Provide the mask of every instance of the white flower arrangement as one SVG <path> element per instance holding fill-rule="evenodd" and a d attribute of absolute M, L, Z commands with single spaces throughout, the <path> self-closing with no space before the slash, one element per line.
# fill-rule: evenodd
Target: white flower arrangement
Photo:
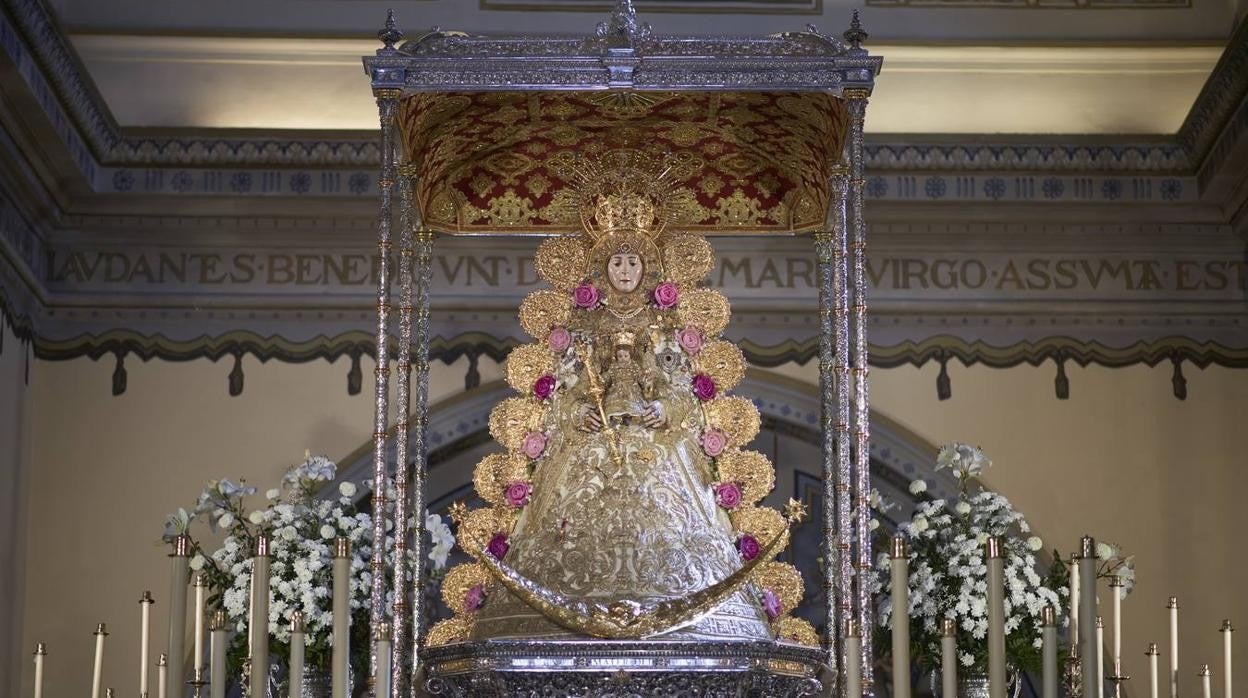
<path fill-rule="evenodd" d="M 336 466 L 328 459 L 317 455 L 289 469 L 282 479 L 282 488 L 265 492 L 264 507 L 248 512 L 243 501 L 258 490 L 226 480 L 209 482 L 192 513 L 181 508 L 168 518 L 165 537 L 189 533 L 191 523 L 199 519 L 225 535 L 220 547 L 208 553 L 193 539 L 192 567 L 203 570 L 213 591 L 209 605 L 223 609 L 237 631 L 230 654 L 236 669 L 242 661 L 248 629 L 252 562 L 256 537 L 266 532 L 270 540 L 270 601 L 267 622 L 274 655 L 284 657 L 289 651 L 291 615 L 296 611 L 304 613 L 306 657 L 310 666 L 326 666 L 332 649 L 332 578 L 334 538 L 343 537 L 351 543 L 349 607 L 352 618 L 353 664 L 367 663 L 368 611 L 371 595 L 372 517 L 359 509 L 353 497 L 359 490 L 355 483 L 341 482 L 334 498 L 318 499 L 315 494 L 335 478 Z M 444 567 L 453 538 L 439 516 L 431 515 L 425 523 L 434 536 L 434 549 L 429 556 L 435 574 Z M 387 520 L 385 545 L 393 568 L 394 520 Z M 414 569 L 415 557 L 409 552 L 409 569 Z M 393 482 L 386 484 L 393 498 Z M 385 608 L 389 611 L 391 598 L 387 598 Z"/>
<path fill-rule="evenodd" d="M 1034 553 L 1043 547 L 1043 541 L 1030 534 L 1030 527 L 1004 496 L 987 490 L 971 491 L 971 480 L 992 463 L 979 449 L 962 443 L 943 446 L 937 460 L 937 469 L 950 468 L 961 486 L 954 502 L 939 499 L 920 502 L 911 520 L 898 526 L 898 534 L 907 538 L 909 569 L 909 615 L 911 619 L 912 657 L 930 671 L 941 666 L 941 622 L 948 617 L 956 622 L 960 665 L 966 670 L 983 673 L 987 667 L 987 568 L 983 543 L 992 535 L 1001 539 L 1005 563 L 1004 567 L 1007 652 L 1014 667 L 1025 671 L 1039 667 L 1042 632 L 1042 609 L 1052 604 L 1060 613 L 1067 590 L 1051 578 L 1040 578 Z M 887 553 L 878 557 L 877 593 L 881 596 L 879 623 L 884 628 L 891 627 L 893 608 L 887 585 L 890 563 Z M 927 491 L 926 483 L 909 488 L 915 494 Z"/>

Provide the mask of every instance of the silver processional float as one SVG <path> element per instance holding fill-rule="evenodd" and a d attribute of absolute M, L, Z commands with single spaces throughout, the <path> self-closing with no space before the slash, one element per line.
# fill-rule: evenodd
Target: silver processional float
<path fill-rule="evenodd" d="M 370 665 L 376 695 L 808 695 L 872 691 L 872 548 L 870 539 L 863 137 L 864 112 L 882 61 L 868 53 L 856 12 L 842 38 L 809 29 L 767 36 L 689 37 L 659 35 L 638 21 L 630 0 L 623 0 L 589 37 L 476 35 L 435 29 L 405 41 L 392 12 L 378 35 L 384 46 L 363 61 L 379 108 L 382 164 L 379 180 L 376 407 L 374 426 L 374 483 L 395 479 L 394 495 L 375 487 L 373 511 L 392 511 L 398 532 L 415 516 L 415 536 L 395 536 L 393 565 L 384 549 L 384 516 L 375 516 L 370 616 L 376 635 Z M 753 505 L 770 488 L 771 466 L 741 448 L 757 430 L 757 414 L 726 393 L 745 367 L 739 353 L 717 338 L 730 313 L 719 292 L 699 287 L 714 261 L 704 235 L 786 235 L 811 234 L 818 269 L 824 484 L 823 551 L 827 622 L 820 633 L 791 616 L 793 577 L 773 559 L 804 512 L 795 501 L 782 513 Z M 512 351 L 507 377 L 521 396 L 502 402 L 491 417 L 491 433 L 509 452 L 483 460 L 474 481 L 485 508 L 453 510 L 461 544 L 476 562 L 446 576 L 443 593 L 457 616 L 426 629 L 421 566 L 405 562 L 423 558 L 432 254 L 437 235 L 544 235 L 536 268 L 553 289 L 536 292 L 520 307 L 521 325 L 540 342 Z M 391 322 L 397 292 L 396 405 L 391 405 Z"/>

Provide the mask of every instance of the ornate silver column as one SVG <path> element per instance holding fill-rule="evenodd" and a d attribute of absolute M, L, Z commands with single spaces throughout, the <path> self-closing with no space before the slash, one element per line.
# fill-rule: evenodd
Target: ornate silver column
<path fill-rule="evenodd" d="M 391 212 L 395 175 L 395 114 L 400 91 L 393 89 L 378 89 L 374 91 L 379 110 L 381 135 L 380 147 L 382 162 L 379 182 L 380 200 L 377 241 L 378 269 L 376 340 L 375 397 L 373 476 L 373 541 L 371 565 L 372 589 L 370 600 L 370 628 L 377 628 L 385 618 L 386 570 L 385 520 L 389 503 L 385 485 L 388 474 L 386 443 L 389 420 L 389 347 Z M 378 662 L 374 645 L 370 652 L 369 677 L 376 677 Z"/>
<path fill-rule="evenodd" d="M 424 601 L 424 585 L 425 479 L 427 463 L 427 450 L 426 439 L 427 427 L 430 327 L 430 293 L 432 274 L 433 233 L 422 226 L 419 209 L 413 206 L 412 214 L 413 226 L 417 231 L 414 236 L 413 274 L 415 279 L 414 364 L 414 412 L 409 418 L 411 422 L 412 491 L 411 498 L 415 518 L 412 542 L 415 566 L 412 572 L 412 587 L 411 661 L 409 673 L 412 695 L 418 694 L 418 679 L 421 673 L 420 651 L 422 646 L 425 616 Z"/>
<path fill-rule="evenodd" d="M 852 605 L 852 554 L 848 533 L 851 529 L 850 489 L 852 480 L 849 444 L 849 405 L 847 235 L 845 216 L 847 178 L 843 167 L 837 167 L 829 182 L 832 194 L 824 231 L 815 235 L 820 307 L 820 374 L 823 436 L 825 601 L 827 620 L 825 628 L 824 644 L 829 670 L 837 672 L 847 664 L 841 655 L 840 631 L 842 618 L 849 618 Z M 842 676 L 836 679 L 843 685 Z"/>
<path fill-rule="evenodd" d="M 874 610 L 871 597 L 872 551 L 869 524 L 870 517 L 869 502 L 870 491 L 868 353 L 866 335 L 867 305 L 866 233 L 863 211 L 864 168 L 863 159 L 865 109 L 869 91 L 860 87 L 844 90 L 850 116 L 848 214 L 851 231 L 850 249 L 851 253 L 850 268 L 853 302 L 850 316 L 852 331 L 853 426 L 855 505 L 855 537 L 857 552 L 857 612 L 862 635 L 862 665 L 864 694 L 873 695 L 873 660 L 872 635 Z"/>
<path fill-rule="evenodd" d="M 394 696 L 405 695 L 407 673 L 402 663 L 406 643 L 409 602 L 412 592 L 408 584 L 407 531 L 409 512 L 408 482 L 409 478 L 408 434 L 411 409 L 411 352 L 413 309 L 412 266 L 413 246 L 412 223 L 412 180 L 416 170 L 408 161 L 399 167 L 398 189 L 400 201 L 399 220 L 399 336 L 397 366 L 398 374 L 395 434 L 396 444 L 395 468 L 394 537 L 394 566 L 392 614 L 391 676 L 389 684 Z"/>

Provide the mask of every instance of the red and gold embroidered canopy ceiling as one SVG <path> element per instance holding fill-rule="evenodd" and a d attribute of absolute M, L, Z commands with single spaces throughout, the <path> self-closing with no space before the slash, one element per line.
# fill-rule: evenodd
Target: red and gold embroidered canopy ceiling
<path fill-rule="evenodd" d="M 680 163 L 672 200 L 679 202 L 672 227 L 693 232 L 713 234 L 792 234 L 822 228 L 829 199 L 827 183 L 832 168 L 840 161 L 847 123 L 843 102 L 828 94 L 812 92 L 572 92 L 533 92 L 421 93 L 405 98 L 399 119 L 405 150 L 419 173 L 416 195 L 426 227 L 448 234 L 559 234 L 575 230 L 581 221 L 565 203 L 576 183 L 568 165 L 575 158 L 596 156 L 616 149 L 641 149 L 663 153 L 670 161 Z"/>

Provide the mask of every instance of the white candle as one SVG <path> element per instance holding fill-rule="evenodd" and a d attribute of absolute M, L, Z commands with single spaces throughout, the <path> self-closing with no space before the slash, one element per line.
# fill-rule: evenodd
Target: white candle
<path fill-rule="evenodd" d="M 167 684 L 167 653 L 160 653 L 157 665 L 158 669 L 158 698 L 166 698 L 167 694 L 166 690 Z"/>
<path fill-rule="evenodd" d="M 845 665 L 846 669 L 846 690 L 848 698 L 863 698 L 862 675 L 861 644 L 857 621 L 852 619 L 847 622 L 846 640 L 844 644 L 846 655 Z"/>
<path fill-rule="evenodd" d="M 349 639 L 350 623 L 348 602 L 349 598 L 350 540 L 344 537 L 338 537 L 334 543 L 332 602 L 332 639 L 333 645 L 331 655 L 331 698 L 348 698 L 349 662 Z"/>
<path fill-rule="evenodd" d="M 391 625 L 384 621 L 378 626 L 374 639 L 374 650 L 377 656 L 377 673 L 374 678 L 375 694 L 378 698 L 388 698 L 391 694 Z"/>
<path fill-rule="evenodd" d="M 192 671 L 203 668 L 203 651 L 206 581 L 202 572 L 197 572 L 193 583 L 195 590 L 194 623 L 194 631 Z"/>
<path fill-rule="evenodd" d="M 94 662 L 91 694 L 92 698 L 101 698 L 102 668 L 105 638 L 108 636 L 105 623 L 100 623 L 97 628 L 94 634 L 96 639 L 95 646 Z"/>
<path fill-rule="evenodd" d="M 1113 645 L 1113 676 L 1118 677 L 1122 675 L 1121 664 L 1122 628 L 1121 590 L 1122 586 L 1120 577 L 1115 576 L 1110 586 L 1110 590 L 1112 597 Z"/>
<path fill-rule="evenodd" d="M 1096 638 L 1097 658 L 1096 665 L 1097 689 L 1094 695 L 1100 698 L 1104 698 L 1104 654 L 1103 650 L 1104 646 L 1104 625 L 1102 616 L 1096 616 Z"/>
<path fill-rule="evenodd" d="M 1146 655 L 1148 658 L 1150 678 L 1150 698 L 1159 698 L 1158 654 L 1159 654 L 1156 643 L 1150 643 Z"/>
<path fill-rule="evenodd" d="M 1178 602 L 1177 597 L 1171 595 L 1168 606 L 1170 619 L 1170 654 L 1169 658 L 1170 676 L 1170 698 L 1178 698 L 1178 678 L 1179 664 L 1178 631 Z"/>
<path fill-rule="evenodd" d="M 289 698 L 301 698 L 302 685 L 304 676 L 305 648 L 304 641 L 305 624 L 304 614 L 300 611 L 294 611 L 291 618 L 291 632 L 289 670 Z M 382 655 L 378 655 L 380 661 Z"/>
<path fill-rule="evenodd" d="M 1080 578 L 1079 559 L 1077 554 L 1072 554 L 1069 568 L 1070 572 L 1069 578 L 1070 582 L 1070 623 L 1072 643 L 1078 644 L 1080 608 Z"/>
<path fill-rule="evenodd" d="M 1223 698 L 1232 698 L 1232 639 L 1233 627 L 1230 619 L 1224 619 L 1221 631 L 1223 635 L 1223 655 L 1224 663 Z"/>
<path fill-rule="evenodd" d="M 1202 690 L 1203 698 L 1211 698 L 1211 672 L 1209 664 L 1203 665 L 1199 674 L 1202 684 Z"/>
<path fill-rule="evenodd" d="M 46 654 L 46 644 L 42 642 L 38 642 L 34 654 L 35 671 L 34 684 L 34 698 L 42 698 L 43 688 L 44 661 Z"/>
<path fill-rule="evenodd" d="M 956 645 L 956 620 L 944 617 L 941 624 L 942 630 L 942 695 L 952 697 L 957 695 L 957 668 Z"/>
<path fill-rule="evenodd" d="M 257 535 L 253 560 L 253 573 L 252 624 L 248 629 L 251 640 L 251 663 L 250 686 L 257 687 L 263 686 L 268 679 L 269 667 L 269 633 L 268 629 L 270 584 L 270 575 L 269 540 L 267 534 Z"/>
<path fill-rule="evenodd" d="M 141 612 L 140 672 L 140 698 L 146 698 L 149 692 L 149 673 L 150 641 L 150 614 L 151 606 L 154 600 L 149 589 L 145 590 L 140 600 Z"/>
<path fill-rule="evenodd" d="M 900 536 L 894 536 L 892 540 L 891 557 L 891 593 L 893 606 L 892 619 L 893 698 L 909 698 L 911 694 L 910 677 L 910 649 L 908 605 L 908 562 L 906 540 Z"/>
<path fill-rule="evenodd" d="M 225 610 L 217 610 L 210 625 L 211 638 L 210 645 L 209 676 L 210 682 L 210 698 L 225 698 L 225 690 L 227 681 L 226 668 L 226 652 L 228 619 Z"/>
<path fill-rule="evenodd" d="M 1046 605 L 1042 610 L 1042 698 L 1058 698 L 1059 687 L 1056 617 L 1056 609 L 1051 605 Z M 954 696 L 956 692 L 952 692 L 945 695 Z"/>
<path fill-rule="evenodd" d="M 989 695 L 993 698 L 1006 698 L 1007 685 L 1004 594 L 1004 563 L 1000 538 L 989 537 L 985 544 L 985 551 L 988 574 L 987 595 Z"/>

